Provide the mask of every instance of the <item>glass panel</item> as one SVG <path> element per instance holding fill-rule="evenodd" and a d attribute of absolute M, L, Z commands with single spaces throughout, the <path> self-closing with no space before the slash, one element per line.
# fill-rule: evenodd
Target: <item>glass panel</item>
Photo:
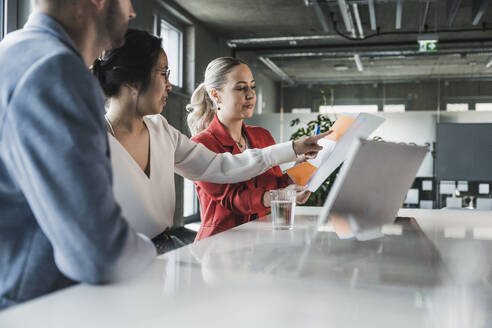
<path fill-rule="evenodd" d="M 492 103 L 476 103 L 475 106 L 475 110 L 478 111 L 492 111 Z"/>
<path fill-rule="evenodd" d="M 182 32 L 173 26 L 168 23 L 164 20 L 161 20 L 161 31 L 160 36 L 162 39 L 162 45 L 167 55 L 168 59 L 169 69 L 171 70 L 170 81 L 174 86 L 182 87 Z"/>
<path fill-rule="evenodd" d="M 451 104 L 453 103 L 448 103 L 446 106 L 446 111 L 451 112 L 461 112 L 468 111 L 468 104 L 466 103 L 457 103 Z"/>
<path fill-rule="evenodd" d="M 334 106 L 324 105 L 319 107 L 320 114 L 321 113 L 344 113 L 342 112 L 349 113 L 370 112 L 377 112 L 378 110 L 378 105 L 336 105 Z"/>
<path fill-rule="evenodd" d="M 184 179 L 184 184 L 183 207 L 183 217 L 187 217 L 196 214 L 198 211 L 198 201 L 195 188 L 194 182 L 185 178 Z"/>
<path fill-rule="evenodd" d="M 383 107 L 383 111 L 386 112 L 405 112 L 405 104 L 390 104 L 388 105 L 384 105 Z"/>
<path fill-rule="evenodd" d="M 4 34 L 4 0 L 0 0 L 0 42 L 3 38 Z"/>

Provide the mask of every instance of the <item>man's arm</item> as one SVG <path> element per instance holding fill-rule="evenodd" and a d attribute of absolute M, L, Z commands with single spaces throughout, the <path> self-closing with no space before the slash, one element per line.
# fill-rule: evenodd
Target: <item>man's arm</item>
<path fill-rule="evenodd" d="M 101 94 L 80 58 L 68 53 L 40 61 L 27 72 L 11 96 L 2 130 L 5 150 L 9 158 L 8 169 L 18 183 L 40 226 L 53 246 L 57 266 L 65 275 L 77 281 L 92 283 L 100 283 L 122 278 L 140 271 L 148 265 L 156 255 L 155 248 L 149 240 L 136 234 L 122 217 L 113 195 L 111 166 L 108 151 L 107 137 L 103 121 L 103 102 Z"/>

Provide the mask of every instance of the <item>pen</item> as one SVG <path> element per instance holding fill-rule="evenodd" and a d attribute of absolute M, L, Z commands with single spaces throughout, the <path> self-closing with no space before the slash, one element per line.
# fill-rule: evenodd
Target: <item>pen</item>
<path fill-rule="evenodd" d="M 316 129 L 316 131 L 315 135 L 318 135 L 320 132 L 320 126 L 318 125 Z"/>

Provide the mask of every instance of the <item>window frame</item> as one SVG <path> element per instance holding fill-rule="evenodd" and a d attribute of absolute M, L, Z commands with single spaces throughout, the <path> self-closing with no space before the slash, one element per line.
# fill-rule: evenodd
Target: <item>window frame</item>
<path fill-rule="evenodd" d="M 407 107 L 405 103 L 387 103 L 382 106 L 382 112 L 389 113 L 403 113 L 407 111 Z M 396 110 L 394 109 L 399 107 L 398 106 L 403 106 L 403 110 Z M 395 107 L 390 107 L 393 106 Z M 391 108 L 393 109 L 390 109 Z"/>
<path fill-rule="evenodd" d="M 177 91 L 183 92 L 185 83 L 184 78 L 184 54 L 185 32 L 186 28 L 185 25 L 176 18 L 171 15 L 160 9 L 155 9 L 153 15 L 154 19 L 153 30 L 154 34 L 162 38 L 161 33 L 161 27 L 164 22 L 169 28 L 179 32 L 178 67 L 178 73 L 171 69 L 171 76 L 174 74 L 178 74 L 178 84 L 172 84 L 173 88 Z"/>
<path fill-rule="evenodd" d="M 480 112 L 488 112 L 492 111 L 492 102 L 478 102 L 476 103 L 475 104 L 475 111 Z"/>
<path fill-rule="evenodd" d="M 323 105 L 319 106 L 319 113 L 324 114 L 337 113 L 335 114 L 348 113 L 377 113 L 379 110 L 379 104 L 341 104 L 339 105 Z M 353 108 L 361 109 L 360 110 L 352 109 Z M 367 110 L 371 108 L 376 110 Z"/>
<path fill-rule="evenodd" d="M 5 12 L 4 7 L 6 2 L 4 0 L 0 0 L 0 41 L 3 39 L 4 35 L 5 16 L 4 13 Z"/>
<path fill-rule="evenodd" d="M 445 111 L 448 112 L 469 112 L 470 110 L 470 106 L 468 102 L 463 101 L 459 102 L 447 102 Z M 463 106 L 463 108 L 466 104 L 466 111 L 465 109 L 461 109 L 460 106 Z"/>
<path fill-rule="evenodd" d="M 19 0 L 2 0 L 3 4 L 2 8 L 3 10 L 3 22 L 2 27 L 3 31 L 2 32 L 4 37 L 9 33 L 23 27 L 19 25 L 18 17 L 19 11 Z"/>
<path fill-rule="evenodd" d="M 193 181 L 185 178 L 183 176 L 183 213 L 182 213 L 184 224 L 192 223 L 195 222 L 200 221 L 200 206 L 198 196 L 196 191 L 196 187 Z M 187 181 L 192 185 L 193 191 L 193 208 L 195 212 L 191 214 L 186 216 L 185 213 L 185 201 L 186 185 Z"/>
<path fill-rule="evenodd" d="M 188 70 L 193 70 L 189 65 L 188 56 L 194 56 L 193 50 L 187 42 L 194 39 L 190 33 L 190 29 L 194 24 L 187 15 L 187 13 L 172 5 L 161 0 L 156 0 L 152 9 L 153 25 L 151 29 L 156 36 L 161 36 L 161 21 L 164 21 L 167 25 L 180 32 L 179 63 L 179 67 L 177 72 L 171 68 L 171 76 L 178 74 L 178 82 L 180 86 L 172 84 L 173 88 L 170 93 L 179 96 L 180 100 L 187 99 L 188 102 L 191 96 L 187 91 L 188 85 L 193 78 L 188 75 Z M 175 220 L 179 217 L 183 224 L 198 222 L 200 221 L 200 207 L 195 185 L 193 183 L 193 205 L 195 213 L 185 217 L 185 199 L 189 198 L 184 195 L 190 189 L 185 186 L 186 182 L 183 176 L 177 176 L 176 182 L 176 186 L 181 186 L 176 188 L 177 201 L 182 203 L 177 205 L 176 208 L 180 209 L 181 213 L 175 212 Z"/>

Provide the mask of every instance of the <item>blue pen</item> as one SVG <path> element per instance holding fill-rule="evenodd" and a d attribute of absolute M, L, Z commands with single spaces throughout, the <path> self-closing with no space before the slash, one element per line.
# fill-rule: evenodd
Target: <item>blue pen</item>
<path fill-rule="evenodd" d="M 318 125 L 316 129 L 316 131 L 315 135 L 318 135 L 320 132 L 320 126 Z"/>

